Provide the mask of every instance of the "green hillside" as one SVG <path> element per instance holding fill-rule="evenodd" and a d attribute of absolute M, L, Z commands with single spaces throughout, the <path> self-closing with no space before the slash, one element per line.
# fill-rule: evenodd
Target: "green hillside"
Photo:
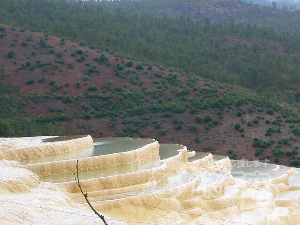
<path fill-rule="evenodd" d="M 247 24 L 232 23 L 212 23 L 207 19 L 196 23 L 191 18 L 179 17 L 174 18 L 166 17 L 159 17 L 149 14 L 137 14 L 128 12 L 116 11 L 110 14 L 104 6 L 79 2 L 75 4 L 61 3 L 54 1 L 9 1 L 8 5 L 6 1 L 2 1 L 1 21 L 5 23 L 24 27 L 30 30 L 42 31 L 47 34 L 52 34 L 78 41 L 83 41 L 87 44 L 96 46 L 124 56 L 126 55 L 139 59 L 166 66 L 185 73 L 210 79 L 215 81 L 243 86 L 254 90 L 260 86 L 264 88 L 273 88 L 281 90 L 289 90 L 292 84 L 298 90 L 300 80 L 299 69 L 299 54 L 300 42 L 298 37 L 287 33 L 279 33 L 270 28 Z M 28 15 L 37 14 L 33 21 Z"/>
<path fill-rule="evenodd" d="M 299 65 L 299 37 L 290 33 L 281 33 L 272 28 L 251 24 L 229 22 L 215 23 L 208 19 L 194 20 L 190 17 L 159 15 L 108 9 L 109 1 L 94 5 L 89 2 L 41 1 L 8 1 L 0 0 L 0 13 L 1 91 L 1 107 L 0 136 L 66 135 L 71 134 L 90 134 L 95 137 L 121 136 L 157 138 L 161 143 L 180 143 L 186 145 L 189 149 L 199 151 L 210 151 L 216 154 L 228 155 L 232 158 L 265 159 L 286 164 L 300 165 L 297 149 L 300 136 L 298 103 L 300 82 Z M 150 4 L 149 0 L 139 4 Z"/>

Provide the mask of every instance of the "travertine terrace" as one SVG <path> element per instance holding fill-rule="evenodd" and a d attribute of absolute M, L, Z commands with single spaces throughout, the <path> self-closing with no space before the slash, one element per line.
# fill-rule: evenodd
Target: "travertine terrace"
<path fill-rule="evenodd" d="M 93 139 L 89 136 L 69 138 L 45 137 L 17 138 L 0 138 L 0 172 L 0 224 L 101 224 L 101 220 L 90 210 L 72 177 L 78 159 L 80 181 L 84 192 L 86 192 L 91 203 L 99 212 L 104 214 L 109 224 L 240 224 L 299 224 L 300 216 L 298 209 L 300 205 L 300 199 L 295 195 L 300 189 L 300 185 L 298 171 L 294 168 L 281 167 L 257 162 L 255 170 L 251 170 L 254 164 L 243 164 L 243 169 L 236 168 L 237 162 L 231 162 L 227 156 L 219 159 L 210 154 L 197 158 L 194 151 L 188 151 L 186 147 L 180 147 L 167 157 L 162 157 L 159 143 L 153 140 L 141 147 L 127 151 L 101 155 L 93 155 Z M 27 160 L 71 153 L 81 150 L 90 155 L 83 157 L 33 163 Z M 252 175 L 258 179 L 253 181 L 247 180 Z M 237 177 L 238 172 L 243 176 Z"/>

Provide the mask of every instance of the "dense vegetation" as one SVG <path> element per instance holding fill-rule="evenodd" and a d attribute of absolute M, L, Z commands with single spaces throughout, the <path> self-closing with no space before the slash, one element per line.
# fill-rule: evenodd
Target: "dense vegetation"
<path fill-rule="evenodd" d="M 139 14 L 117 10 L 113 13 L 109 13 L 103 6 L 79 2 L 72 4 L 54 1 L 21 1 L 15 0 L 9 1 L 1 0 L 0 5 L 2 9 L 1 20 L 7 23 L 25 27 L 32 30 L 39 30 L 49 34 L 53 34 L 79 41 L 83 40 L 89 45 L 95 45 L 99 47 L 108 49 L 112 52 L 117 52 L 166 66 L 175 68 L 179 71 L 207 78 L 215 81 L 239 85 L 253 89 L 260 87 L 267 88 L 271 87 L 275 90 L 288 90 L 291 85 L 300 85 L 299 51 L 300 47 L 300 40 L 297 36 L 286 33 L 278 33 L 273 29 L 249 24 L 223 23 L 211 23 L 208 18 L 202 21 L 194 22 L 191 18 L 177 17 L 173 19 L 167 16 L 159 17 L 149 14 Z M 30 15 L 36 14 L 36 18 L 32 20 Z"/>
<path fill-rule="evenodd" d="M 300 81 L 300 70 L 299 66 L 300 44 L 299 39 L 296 35 L 256 24 L 231 22 L 215 23 L 205 17 L 194 21 L 191 17 L 162 15 L 161 17 L 148 13 L 138 14 L 142 7 L 149 5 L 150 1 L 119 3 L 131 7 L 136 4 L 137 13 L 116 9 L 117 2 L 102 2 L 98 4 L 87 2 L 45 1 L 38 0 L 26 1 L 10 1 L 0 0 L 0 21 L 11 26 L 0 26 L 0 41 L 7 43 L 2 54 L 3 66 L 0 71 L 0 97 L 1 105 L 0 136 L 18 136 L 80 134 L 90 133 L 94 136 L 123 136 L 156 138 L 163 142 L 175 142 L 182 143 L 200 151 L 228 152 L 231 158 L 247 157 L 279 161 L 284 155 L 287 164 L 300 165 L 297 142 L 300 136 L 298 105 Z M 165 7 L 172 3 L 172 7 L 181 7 L 182 3 L 175 1 L 164 1 Z M 9 83 L 19 85 L 23 92 Z M 60 37 L 56 43 L 52 34 Z M 267 8 L 271 13 L 278 9 Z M 195 4 L 207 3 L 190 1 Z M 37 17 L 32 20 L 33 13 Z"/>
<path fill-rule="evenodd" d="M 27 102 L 25 98 L 22 98 L 19 88 L 10 84 L 6 84 L 0 80 L 0 116 L 1 114 L 0 123 L 0 136 L 5 137 L 13 136 L 17 136 L 22 137 L 22 136 L 45 135 L 53 135 L 57 134 L 57 125 L 50 123 L 38 123 L 35 118 L 33 118 L 27 114 L 24 110 L 27 106 Z"/>
<path fill-rule="evenodd" d="M 115 2 L 101 1 L 100 3 L 111 11 L 120 10 L 124 11 L 142 13 L 147 12 L 159 16 L 165 15 L 174 17 L 179 16 L 186 17 L 190 17 L 195 20 L 202 21 L 200 20 L 208 19 L 212 22 L 224 23 L 225 22 L 245 23 L 256 24 L 262 26 L 271 26 L 276 30 L 282 32 L 290 32 L 299 36 L 299 23 L 297 23 L 300 17 L 300 13 L 295 6 L 296 5 L 291 4 L 288 6 L 275 1 L 264 1 L 269 4 L 266 4 L 262 1 L 222 0 L 224 1 L 210 0 L 211 1 L 203 0 L 187 0 L 189 1 L 171 0 L 162 1 L 158 0 L 128 1 Z"/>

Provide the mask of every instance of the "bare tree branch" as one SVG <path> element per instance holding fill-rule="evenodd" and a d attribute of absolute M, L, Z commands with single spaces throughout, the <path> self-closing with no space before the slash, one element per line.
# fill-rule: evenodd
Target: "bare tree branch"
<path fill-rule="evenodd" d="M 81 192 L 89 206 L 96 215 L 101 218 L 101 219 L 105 225 L 108 225 L 103 215 L 99 214 L 94 208 L 91 204 L 88 199 L 88 194 L 83 192 L 82 188 L 80 184 L 78 168 L 78 161 L 77 159 L 76 169 L 76 173 L 73 171 L 72 171 L 74 175 L 75 179 L 75 181 Z"/>

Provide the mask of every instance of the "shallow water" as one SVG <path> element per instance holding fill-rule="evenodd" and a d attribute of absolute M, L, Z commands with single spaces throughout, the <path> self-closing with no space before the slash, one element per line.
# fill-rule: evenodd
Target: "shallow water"
<path fill-rule="evenodd" d="M 232 165 L 231 174 L 236 178 L 240 178 L 249 182 L 253 182 L 264 181 L 274 178 L 278 177 L 284 174 L 284 172 L 282 171 L 274 171 L 273 169 L 277 168 L 274 164 L 264 163 L 256 161 L 238 160 L 231 160 Z"/>
<path fill-rule="evenodd" d="M 155 140 L 151 139 L 142 139 L 120 138 L 95 138 L 94 141 L 94 148 L 78 150 L 79 151 L 73 151 L 57 155 L 54 155 L 20 161 L 21 164 L 32 164 L 49 162 L 73 159 L 83 158 L 102 155 L 124 152 L 137 149 L 142 147 L 148 144 L 155 142 Z"/>
<path fill-rule="evenodd" d="M 124 152 L 140 148 L 155 141 L 156 140 L 150 139 L 112 138 L 111 138 L 98 138 L 94 140 L 94 148 L 81 150 L 58 155 L 43 157 L 35 159 L 21 161 L 22 164 L 30 164 L 64 160 L 110 154 Z M 274 171 L 275 165 L 256 161 L 238 160 L 231 160 L 232 167 L 231 172 L 232 176 L 250 182 L 264 181 L 281 176 L 290 167 L 281 166 L 281 171 Z M 139 163 L 109 168 L 88 171 L 79 173 L 82 180 L 99 177 L 103 177 L 145 170 L 153 168 L 162 165 L 156 160 L 152 160 Z M 182 173 L 178 175 L 170 175 L 166 184 L 165 182 L 157 184 L 155 188 L 140 190 L 129 195 L 148 193 L 149 190 L 153 191 L 173 187 L 176 182 L 176 185 L 180 185 L 190 181 L 190 177 L 194 179 L 196 175 L 191 173 Z M 185 147 L 183 145 L 173 144 L 161 144 L 159 148 L 160 160 L 163 160 L 178 155 L 179 151 Z M 224 177 L 224 174 L 212 173 L 201 173 L 202 182 L 199 188 L 211 186 L 216 182 Z M 56 175 L 45 177 L 41 177 L 41 180 L 59 183 L 60 182 L 68 182 L 74 180 L 74 174 L 64 174 L 62 175 Z M 275 198 L 282 199 L 286 199 L 300 196 L 300 190 L 292 191 L 283 192 Z M 300 185 L 300 171 L 299 168 L 297 173 L 289 179 L 289 185 Z M 187 160 L 190 162 L 203 158 L 209 154 L 208 152 L 198 152 Z M 64 137 L 46 139 L 45 141 L 61 141 Z M 222 156 L 214 155 L 214 161 L 223 159 L 227 156 Z"/>
<path fill-rule="evenodd" d="M 188 158 L 188 161 L 191 162 L 196 160 L 201 159 L 210 154 L 207 152 L 195 152 L 197 153 L 193 156 Z"/>
<path fill-rule="evenodd" d="M 162 165 L 158 160 L 147 160 L 145 161 L 128 165 L 124 165 L 120 166 L 101 169 L 80 172 L 80 179 L 89 179 L 99 177 L 103 177 L 133 172 L 140 171 L 153 168 Z M 144 142 L 135 143 L 130 145 L 129 146 L 128 142 L 135 142 L 132 140 L 141 140 L 139 139 L 117 138 L 112 139 L 108 137 L 108 139 L 95 139 L 95 146 L 93 152 L 94 155 L 101 154 L 99 153 L 106 154 L 121 152 L 120 149 L 126 149 L 127 151 L 135 149 L 140 144 Z M 162 144 L 159 148 L 159 152 L 161 160 L 175 156 L 179 154 L 178 150 L 183 148 L 183 146 L 175 144 Z M 41 177 L 41 180 L 45 181 L 54 182 L 56 183 L 73 181 L 75 176 L 71 173 L 67 174 L 63 174 Z M 76 151 L 79 152 L 77 155 L 85 154 L 85 152 L 81 151 Z M 125 148 L 121 148 L 120 145 L 124 146 L 122 145 L 125 143 L 127 144 Z M 70 154 L 73 157 L 77 156 L 71 153 L 67 155 L 70 159 Z M 150 139 L 147 139 L 146 143 L 147 145 Z M 133 147 L 133 149 L 130 148 Z"/>
<path fill-rule="evenodd" d="M 46 161 L 61 160 L 51 163 L 21 166 L 30 168 L 48 177 L 41 180 L 53 182 L 74 201 L 81 204 L 86 204 L 85 200 L 81 194 L 75 182 L 68 182 L 75 180 L 70 165 L 76 163 L 76 160 L 66 160 L 70 158 L 82 158 L 81 170 L 79 176 L 84 192 L 89 194 L 89 200 L 96 209 L 105 214 L 124 221 L 131 225 L 146 224 L 159 225 L 180 224 L 243 224 L 247 223 L 256 224 L 297 224 L 299 217 L 296 201 L 287 199 L 300 197 L 300 190 L 280 192 L 289 188 L 285 187 L 287 175 L 269 185 L 253 184 L 247 184 L 244 180 L 251 182 L 264 181 L 281 176 L 291 168 L 280 166 L 281 171 L 274 171 L 280 168 L 274 165 L 255 161 L 231 160 L 231 166 L 228 159 L 222 160 L 227 156 L 214 156 L 212 162 L 212 155 L 199 161 L 210 153 L 199 153 L 189 158 L 189 164 L 185 161 L 187 156 L 191 155 L 184 146 L 173 144 L 162 144 L 158 150 L 159 144 L 156 142 L 150 145 L 154 140 L 150 140 L 123 138 L 106 138 L 104 139 L 95 139 L 94 148 L 77 151 L 74 147 L 74 152 L 51 157 L 42 157 Z M 30 202 L 45 204 L 49 204 L 49 190 L 40 195 L 35 191 L 40 188 L 36 188 L 31 191 L 33 195 L 29 199 L 36 198 Z M 296 169 L 298 173 L 290 177 L 289 185 L 300 185 L 300 170 Z M 48 183 L 40 183 L 36 174 L 34 185 L 48 186 L 58 194 L 58 190 Z M 53 194 L 52 198 L 55 204 L 60 204 L 61 195 L 57 195 L 57 200 Z M 14 189 L 20 182 L 7 183 L 10 189 Z M 140 151 L 124 152 L 139 148 L 136 142 L 145 147 Z M 49 176 L 57 171 L 69 174 Z M 17 214 L 21 218 L 23 212 L 28 214 L 30 209 Z M 24 179 L 31 186 L 31 177 Z M 53 138 L 47 141 L 57 142 L 59 138 Z M 14 174 L 10 173 L 4 176 L 4 180 Z M 232 172 L 222 172 L 217 170 L 229 171 L 232 164 Z M 22 185 L 17 192 L 23 192 Z M 106 155 L 92 158 L 93 155 Z M 272 191 L 266 190 L 270 187 L 275 189 Z M 106 165 L 112 166 L 112 168 L 105 168 Z M 179 156 L 180 149 L 184 149 Z M 121 153 L 112 155 L 107 155 L 112 153 Z M 292 219 L 294 223 L 287 223 Z M 279 193 L 276 197 L 273 193 Z M 294 172 L 289 170 L 288 174 Z M 66 201 L 71 202 L 68 197 Z M 16 198 L 21 198 L 19 194 Z M 159 149 L 160 159 L 158 154 Z"/>
<path fill-rule="evenodd" d="M 184 148 L 184 146 L 183 145 L 173 144 L 160 144 L 159 151 L 161 161 L 162 160 L 178 155 L 179 151 L 177 150 L 180 150 Z"/>

